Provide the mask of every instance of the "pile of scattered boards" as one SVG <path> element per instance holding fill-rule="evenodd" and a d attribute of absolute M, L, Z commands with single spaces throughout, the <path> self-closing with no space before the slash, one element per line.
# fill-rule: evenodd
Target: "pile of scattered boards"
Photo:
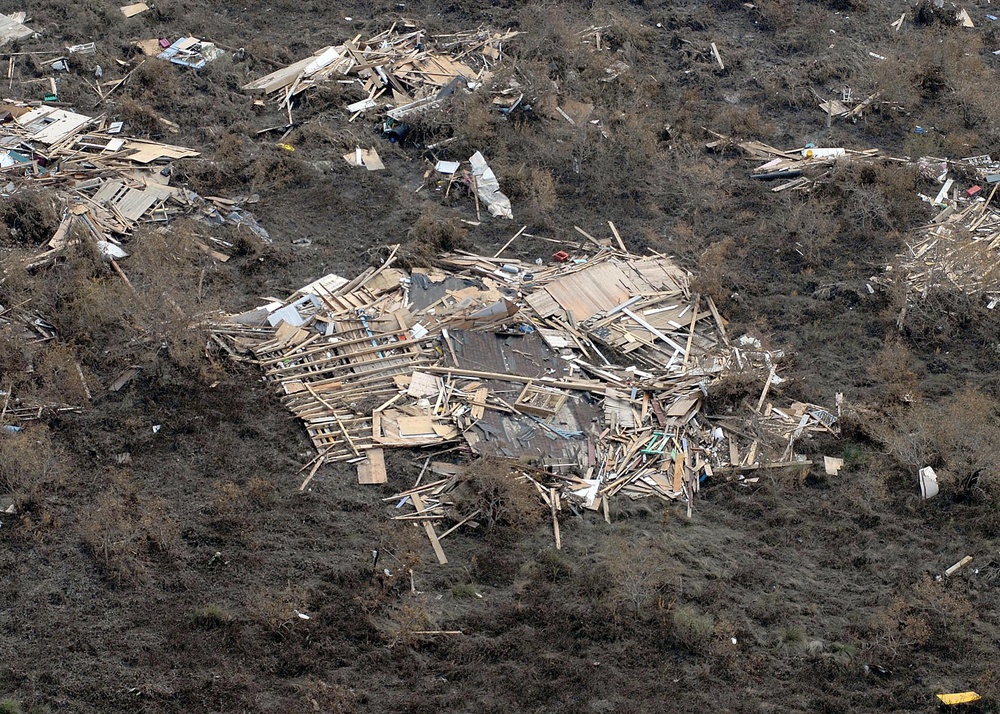
<path fill-rule="evenodd" d="M 334 78 L 362 89 L 364 97 L 346 107 L 353 117 L 363 112 L 387 104 L 397 108 L 431 101 L 457 78 L 474 83 L 484 81 L 490 67 L 501 60 L 503 43 L 520 33 L 512 31 L 500 33 L 486 29 L 447 35 L 431 36 L 407 23 L 400 31 L 395 24 L 389 29 L 366 40 L 359 35 L 339 45 L 320 48 L 312 55 L 243 86 L 244 91 L 269 95 L 288 108 L 290 124 L 291 99 L 317 84 Z"/>
<path fill-rule="evenodd" d="M 304 490 L 326 461 L 356 463 L 360 483 L 385 483 L 385 448 L 443 448 L 454 455 L 502 457 L 546 475 L 539 486 L 582 508 L 598 510 L 613 496 L 691 501 L 703 478 L 753 478 L 751 472 L 765 467 L 807 472 L 811 463 L 794 454 L 795 442 L 808 433 L 836 430 L 837 416 L 814 404 L 797 403 L 783 409 L 768 401 L 769 389 L 783 380 L 775 374 L 780 353 L 768 352 L 754 339 L 729 340 L 724 320 L 710 299 L 691 294 L 688 275 L 667 257 L 630 255 L 612 225 L 618 248 L 588 235 L 599 249 L 546 265 L 458 252 L 442 256 L 433 267 L 403 271 L 394 267 L 396 248 L 382 265 L 351 279 L 328 274 L 281 300 L 273 300 L 255 310 L 218 319 L 213 328 L 213 340 L 234 358 L 257 362 L 282 395 L 286 407 L 302 420 L 317 450 L 302 484 Z M 702 411 L 712 385 L 734 372 L 759 376 L 760 397 L 738 417 L 714 419 Z"/>
<path fill-rule="evenodd" d="M 859 160 L 871 160 L 880 156 L 878 149 L 856 150 L 841 148 L 806 147 L 787 150 L 781 150 L 757 141 L 734 142 L 731 138 L 712 132 L 708 132 L 718 138 L 706 144 L 706 148 L 717 150 L 734 145 L 743 151 L 750 160 L 765 162 L 752 168 L 750 176 L 756 179 L 785 181 L 772 189 L 773 193 L 788 190 L 807 190 L 817 181 L 828 175 L 829 171 L 838 161 Z"/>
<path fill-rule="evenodd" d="M 956 291 L 973 296 L 982 296 L 991 309 L 1000 303 L 1000 215 L 988 200 L 971 202 L 963 205 L 957 201 L 949 201 L 943 210 L 927 225 L 919 229 L 906 243 L 906 251 L 898 257 L 904 279 L 914 297 L 925 297 L 932 291 Z"/>
<path fill-rule="evenodd" d="M 122 134 L 122 124 L 47 105 L 33 107 L 17 101 L 3 100 L 0 111 L 7 118 L 0 126 L 0 182 L 6 185 L 5 195 L 27 187 L 52 190 L 64 203 L 63 219 L 51 240 L 34 260 L 33 265 L 42 265 L 83 234 L 93 240 L 104 255 L 113 260 L 126 256 L 121 240 L 129 235 L 140 222 L 164 222 L 178 215 L 193 215 L 214 223 L 231 222 L 245 223 L 262 237 L 267 237 L 250 214 L 242 210 L 234 201 L 216 197 L 204 199 L 185 189 L 169 185 L 170 173 L 169 164 L 175 160 L 198 156 L 199 152 L 183 147 L 130 138 Z M 219 249 L 227 246 L 198 246 L 222 260 L 227 257 Z"/>

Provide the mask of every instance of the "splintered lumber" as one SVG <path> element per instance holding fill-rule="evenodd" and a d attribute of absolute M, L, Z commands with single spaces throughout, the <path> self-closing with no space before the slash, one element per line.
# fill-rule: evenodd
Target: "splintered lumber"
<path fill-rule="evenodd" d="M 973 560 L 972 556 L 965 556 L 959 561 L 945 570 L 945 575 L 949 577 Z"/>
<path fill-rule="evenodd" d="M 449 562 L 442 548 L 438 537 L 431 522 L 425 519 L 423 522 L 423 526 L 437 558 L 439 564 L 445 565 Z M 417 492 L 410 494 L 410 498 L 418 512 L 424 511 L 426 507 L 422 499 Z"/>
<path fill-rule="evenodd" d="M 556 548 L 557 550 L 561 549 L 561 539 L 557 512 L 558 492 L 554 487 L 550 489 L 549 497 L 551 508 L 551 512 Z"/>
<path fill-rule="evenodd" d="M 438 105 L 450 93 L 447 89 L 455 79 L 467 82 L 483 78 L 490 68 L 502 59 L 503 42 L 520 34 L 516 31 L 496 32 L 483 28 L 470 32 L 429 37 L 424 31 L 398 31 L 394 26 L 363 41 L 360 35 L 339 45 L 319 48 L 314 54 L 243 85 L 245 91 L 270 95 L 291 114 L 292 98 L 325 81 L 339 81 L 356 87 L 363 92 L 363 97 L 345 107 L 353 118 L 390 100 L 395 107 L 391 114 L 399 120 L 407 113 L 424 111 Z"/>
<path fill-rule="evenodd" d="M 986 203 L 970 203 L 964 206 L 950 202 L 937 217 L 907 240 L 906 251 L 897 258 L 904 273 L 900 277 L 908 288 L 910 301 L 920 301 L 932 292 L 951 292 L 981 297 L 992 309 L 1000 299 L 1000 215 L 987 199 Z M 996 190 L 995 185 L 990 198 Z"/>

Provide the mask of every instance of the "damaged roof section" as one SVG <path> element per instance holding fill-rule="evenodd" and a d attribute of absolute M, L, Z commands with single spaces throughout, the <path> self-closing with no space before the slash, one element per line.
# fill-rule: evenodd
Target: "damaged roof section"
<path fill-rule="evenodd" d="M 435 266 L 406 272 L 394 267 L 395 250 L 385 263 L 351 279 L 329 274 L 283 299 L 216 322 L 212 339 L 235 358 L 256 361 L 282 394 L 285 406 L 303 421 L 318 453 L 301 488 L 305 488 L 325 461 L 347 461 L 359 464 L 359 480 L 368 484 L 385 481 L 383 448 L 438 446 L 467 454 L 500 456 L 556 472 L 578 474 L 589 486 L 581 492 L 580 479 L 566 481 L 566 497 L 582 499 L 588 508 L 613 495 L 691 500 L 703 477 L 725 472 L 737 474 L 768 466 L 809 467 L 793 451 L 797 439 L 812 431 L 834 430 L 837 417 L 816 405 L 797 403 L 781 409 L 766 399 L 772 385 L 780 383 L 775 360 L 779 358 L 750 337 L 731 342 L 713 301 L 691 294 L 688 275 L 666 256 L 635 256 L 622 249 L 603 247 L 591 255 L 561 256 L 549 266 L 459 252 L 442 256 Z M 714 422 L 703 410 L 708 391 L 719 379 L 736 372 L 759 377 L 762 391 L 754 411 Z"/>

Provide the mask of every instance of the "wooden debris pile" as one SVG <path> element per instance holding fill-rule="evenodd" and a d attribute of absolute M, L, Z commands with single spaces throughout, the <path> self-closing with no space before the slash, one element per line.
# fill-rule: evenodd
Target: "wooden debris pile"
<path fill-rule="evenodd" d="M 848 121 L 855 122 L 864 115 L 866 111 L 876 105 L 876 101 L 881 96 L 881 92 L 876 92 L 863 98 L 856 97 L 851 88 L 845 87 L 840 93 L 839 98 L 824 100 L 817 95 L 819 109 L 826 115 L 829 126 L 833 118 L 841 118 Z"/>
<path fill-rule="evenodd" d="M 617 249 L 588 236 L 600 248 L 591 255 L 556 254 L 557 261 L 545 266 L 459 252 L 442 256 L 435 267 L 404 272 L 393 267 L 395 251 L 385 263 L 350 280 L 331 274 L 303 287 L 290 297 L 216 322 L 212 339 L 232 356 L 261 364 L 291 412 L 302 419 L 318 452 L 301 487 L 305 488 L 325 461 L 355 462 L 360 483 L 385 483 L 384 448 L 447 446 L 453 451 L 512 459 L 547 472 L 555 481 L 538 484 L 585 508 L 597 509 L 612 495 L 691 501 L 703 477 L 735 475 L 765 467 L 809 467 L 794 454 L 795 442 L 808 433 L 835 429 L 836 417 L 813 404 L 780 409 L 766 399 L 771 387 L 781 382 L 775 361 L 780 357 L 746 336 L 732 342 L 713 302 L 690 293 L 689 276 L 666 257 L 630 255 L 612 225 Z M 703 413 L 704 400 L 714 383 L 732 373 L 758 375 L 763 385 L 759 400 L 740 418 L 714 421 Z"/>
<path fill-rule="evenodd" d="M 300 61 L 244 85 L 243 90 L 272 96 L 275 101 L 287 108 L 291 125 L 291 102 L 294 97 L 319 83 L 335 78 L 344 83 L 358 86 L 364 97 L 346 107 L 353 119 L 364 112 L 376 108 L 395 108 L 391 115 L 398 120 L 408 112 L 427 107 L 441 97 L 454 91 L 453 81 L 460 80 L 473 89 L 487 79 L 491 67 L 501 62 L 503 43 L 520 33 L 513 31 L 497 32 L 484 28 L 468 32 L 432 36 L 408 23 L 397 29 L 397 23 L 385 31 L 365 40 L 359 35 L 339 45 L 324 47 Z"/>
<path fill-rule="evenodd" d="M 192 149 L 122 136 L 122 123 L 109 121 L 104 117 L 92 117 L 47 105 L 34 108 L 13 100 L 5 100 L 0 107 L 0 183 L 4 195 L 9 195 L 24 187 L 51 189 L 62 199 L 65 208 L 60 226 L 33 264 L 41 265 L 82 235 L 92 238 L 106 257 L 113 260 L 127 255 L 121 243 L 141 222 L 164 222 L 175 216 L 189 215 L 213 224 L 230 223 L 244 225 L 266 240 L 268 236 L 251 215 L 232 200 L 216 197 L 204 199 L 191 191 L 169 185 L 171 161 L 200 155 Z"/>
<path fill-rule="evenodd" d="M 764 161 L 752 169 L 750 174 L 751 178 L 762 180 L 785 180 L 783 183 L 771 189 L 774 193 L 786 190 L 807 190 L 816 182 L 828 176 L 830 170 L 839 161 L 862 160 L 870 160 L 880 156 L 878 149 L 856 150 L 841 148 L 825 148 L 810 146 L 789 150 L 780 150 L 761 142 L 753 141 L 735 142 L 728 137 L 709 131 L 716 139 L 706 144 L 706 148 L 717 150 L 734 145 L 741 149 L 751 161 Z"/>
<path fill-rule="evenodd" d="M 990 201 L 971 201 L 952 199 L 930 224 L 920 229 L 906 242 L 906 251 L 899 256 L 899 266 L 903 272 L 903 278 L 913 297 L 924 298 L 932 291 L 956 291 L 969 295 L 983 297 L 991 309 L 1000 303 L 1000 213 L 990 206 Z"/>

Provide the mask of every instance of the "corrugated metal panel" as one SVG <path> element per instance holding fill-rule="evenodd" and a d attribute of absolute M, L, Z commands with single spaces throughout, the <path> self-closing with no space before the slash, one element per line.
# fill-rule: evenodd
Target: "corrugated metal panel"
<path fill-rule="evenodd" d="M 116 201 L 116 207 L 122 216 L 130 220 L 137 221 L 150 208 L 161 199 L 161 195 L 159 191 L 132 189 L 126 189 L 126 193 Z"/>
<path fill-rule="evenodd" d="M 585 467 L 589 456 L 586 438 L 562 438 L 547 430 L 529 417 L 516 414 L 508 415 L 493 409 L 485 409 L 483 418 L 471 431 L 474 451 L 482 455 L 537 459 L 542 463 L 575 463 Z M 491 372 L 544 376 L 548 370 L 555 369 L 554 377 L 563 376 L 563 362 L 547 346 L 539 334 L 532 333 L 519 337 L 501 337 L 488 332 L 452 331 L 452 340 L 462 368 Z M 557 429 L 569 432 L 582 432 L 593 437 L 601 409 L 599 403 L 575 392 L 548 423 Z M 501 380 L 486 380 L 484 384 L 493 393 L 512 404 L 524 387 L 523 383 L 506 382 Z"/>
<path fill-rule="evenodd" d="M 628 300 L 636 290 L 633 284 L 616 264 L 604 263 L 549 283 L 544 288 L 572 317 L 578 323 L 586 320 L 600 312 L 609 310 Z"/>

